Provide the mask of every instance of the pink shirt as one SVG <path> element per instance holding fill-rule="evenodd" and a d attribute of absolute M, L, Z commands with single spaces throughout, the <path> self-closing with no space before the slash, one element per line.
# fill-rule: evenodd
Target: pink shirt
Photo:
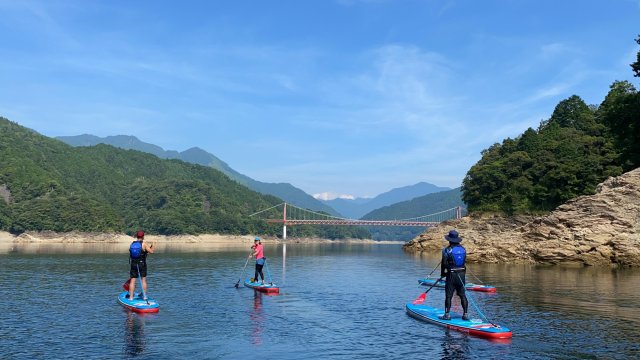
<path fill-rule="evenodd" d="M 264 257 L 263 250 L 263 245 L 260 244 L 256 244 L 254 248 L 255 254 L 257 260 L 260 259 Z"/>

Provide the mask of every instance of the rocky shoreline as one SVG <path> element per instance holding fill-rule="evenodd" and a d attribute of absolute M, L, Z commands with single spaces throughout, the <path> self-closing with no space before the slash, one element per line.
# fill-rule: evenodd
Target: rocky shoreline
<path fill-rule="evenodd" d="M 581 196 L 569 201 L 546 216 L 514 216 L 510 217 L 492 214 L 473 215 L 458 220 L 446 222 L 429 229 L 403 246 L 406 251 L 415 252 L 438 252 L 447 244 L 443 236 L 451 229 L 457 229 L 464 239 L 463 244 L 467 249 L 469 262 L 504 263 L 534 263 L 591 266 L 611 266 L 634 267 L 640 266 L 640 168 L 616 177 L 609 178 L 599 185 L 595 195 Z"/>

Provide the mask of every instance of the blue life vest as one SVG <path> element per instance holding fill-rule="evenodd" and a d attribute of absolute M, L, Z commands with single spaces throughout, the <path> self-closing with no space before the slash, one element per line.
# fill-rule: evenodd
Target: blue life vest
<path fill-rule="evenodd" d="M 466 255 L 466 251 L 464 247 L 459 245 L 455 245 L 457 246 L 449 247 L 445 248 L 446 257 L 448 264 L 447 264 L 449 268 L 463 268 L 465 265 Z"/>
<path fill-rule="evenodd" d="M 134 241 L 130 246 L 129 250 L 131 259 L 138 259 L 141 257 L 142 253 L 142 242 L 140 241 Z"/>

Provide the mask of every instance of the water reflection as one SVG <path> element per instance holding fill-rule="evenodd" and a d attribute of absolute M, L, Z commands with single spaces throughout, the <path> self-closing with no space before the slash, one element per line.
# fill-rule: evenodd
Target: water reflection
<path fill-rule="evenodd" d="M 127 314 L 125 322 L 125 331 L 124 354 L 128 357 L 135 357 L 144 353 L 146 344 L 146 338 L 144 332 L 145 321 L 144 316 L 139 315 L 127 310 L 125 310 Z"/>
<path fill-rule="evenodd" d="M 465 336 L 458 336 L 458 334 L 452 334 L 453 330 L 447 330 L 443 342 L 441 343 L 442 351 L 442 360 L 450 360 L 469 359 L 470 350 L 469 341 L 469 337 Z"/>
<path fill-rule="evenodd" d="M 253 324 L 251 336 L 251 340 L 253 345 L 262 345 L 262 334 L 263 328 L 264 316 L 262 312 L 262 292 L 254 291 L 253 311 L 250 312 L 250 318 Z"/>

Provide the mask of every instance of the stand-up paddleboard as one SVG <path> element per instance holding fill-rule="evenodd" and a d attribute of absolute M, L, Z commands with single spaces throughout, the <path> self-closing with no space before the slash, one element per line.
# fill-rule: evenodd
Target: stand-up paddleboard
<path fill-rule="evenodd" d="M 119 294 L 118 298 L 118 302 L 123 306 L 128 309 L 138 313 L 157 313 L 159 310 L 159 304 L 154 300 L 150 298 L 146 300 L 143 299 L 143 295 L 140 293 L 135 293 L 132 300 L 128 298 L 129 293 L 128 291 L 124 291 Z"/>
<path fill-rule="evenodd" d="M 279 293 L 279 287 L 272 283 L 268 283 L 262 284 L 260 281 L 256 282 L 252 282 L 251 279 L 247 279 L 243 282 L 245 286 L 268 294 L 274 294 Z"/>
<path fill-rule="evenodd" d="M 496 324 L 496 325 L 478 319 L 462 320 L 461 315 L 450 312 L 451 320 L 444 320 L 439 317 L 444 314 L 444 310 L 425 305 L 419 305 L 411 303 L 407 303 L 406 307 L 406 311 L 408 315 L 417 319 L 428 322 L 455 330 L 468 333 L 477 336 L 492 339 L 508 339 L 512 337 L 512 332 L 507 328 Z"/>
<path fill-rule="evenodd" d="M 486 292 L 490 292 L 492 293 L 497 291 L 496 287 L 488 285 L 484 285 L 471 283 L 465 283 L 465 289 L 471 291 Z M 438 281 L 436 284 L 437 279 L 426 278 L 424 279 L 418 279 L 420 285 L 429 286 L 433 286 L 441 288 L 444 288 L 446 283 L 444 280 Z"/>

